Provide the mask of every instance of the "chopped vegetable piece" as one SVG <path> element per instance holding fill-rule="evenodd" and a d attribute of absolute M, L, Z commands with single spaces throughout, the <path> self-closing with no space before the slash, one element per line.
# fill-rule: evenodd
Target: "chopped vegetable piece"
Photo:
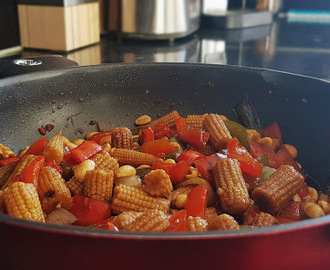
<path fill-rule="evenodd" d="M 262 175 L 262 168 L 258 161 L 252 157 L 250 153 L 240 144 L 236 137 L 235 137 L 229 141 L 227 145 L 228 153 L 228 157 L 231 158 L 237 159 L 239 161 L 240 165 L 242 171 L 250 174 L 257 177 L 261 177 Z"/>
<path fill-rule="evenodd" d="M 310 191 L 309 191 L 307 183 L 305 182 L 302 187 L 298 192 L 297 194 L 298 194 L 301 199 L 309 195 L 310 195 Z"/>
<path fill-rule="evenodd" d="M 8 157 L 10 158 L 5 158 L 0 160 L 0 167 L 2 167 L 18 161 L 20 160 L 19 158 L 15 157 Z"/>
<path fill-rule="evenodd" d="M 260 180 L 260 184 L 261 183 L 268 179 L 276 170 L 276 169 L 266 166 L 265 165 L 262 169 L 262 176 Z"/>
<path fill-rule="evenodd" d="M 301 216 L 301 212 L 300 207 L 301 203 L 299 202 L 291 201 L 279 211 L 278 216 L 289 219 L 295 221 L 299 221 Z"/>
<path fill-rule="evenodd" d="M 213 187 L 214 185 L 214 178 L 213 174 L 212 167 L 215 163 L 221 159 L 226 158 L 227 156 L 223 154 L 217 153 L 212 155 L 211 155 L 194 161 L 193 163 L 197 168 L 202 178 L 209 182 Z"/>
<path fill-rule="evenodd" d="M 166 154 L 171 152 L 173 151 L 173 147 L 170 144 L 169 140 L 165 137 L 162 138 L 157 140 L 150 141 L 143 144 L 141 148 L 141 152 L 146 153 L 148 153 L 158 157 L 165 157 Z"/>
<path fill-rule="evenodd" d="M 152 126 L 151 129 L 152 129 L 154 133 L 154 137 L 156 140 L 165 137 L 170 138 L 175 132 L 175 130 L 170 129 L 169 126 L 165 125 L 159 125 L 155 126 Z"/>
<path fill-rule="evenodd" d="M 73 198 L 73 205 L 70 210 L 70 211 L 77 219 L 74 224 L 82 226 L 88 226 L 97 223 L 101 222 L 110 217 L 111 213 L 111 208 L 109 204 L 105 203 L 92 199 L 79 195 L 75 195 Z"/>
<path fill-rule="evenodd" d="M 265 137 L 269 137 L 274 139 L 278 139 L 281 143 L 282 141 L 282 134 L 279 126 L 277 122 L 275 122 L 267 126 L 262 129 L 263 134 Z"/>
<path fill-rule="evenodd" d="M 142 145 L 147 142 L 155 140 L 154 139 L 154 134 L 153 130 L 149 127 L 148 128 L 142 129 L 139 131 L 139 140 L 138 140 L 140 145 Z"/>
<path fill-rule="evenodd" d="M 90 139 L 94 141 L 99 144 L 102 138 L 106 137 L 107 136 L 111 136 L 111 131 L 103 131 L 101 132 L 100 132 L 92 136 Z"/>
<path fill-rule="evenodd" d="M 179 117 L 176 121 L 176 130 L 179 131 L 182 126 L 186 125 L 186 121 L 183 117 Z"/>
<path fill-rule="evenodd" d="M 111 217 L 103 221 L 96 224 L 95 224 L 94 228 L 99 229 L 105 229 L 111 231 L 118 231 L 118 228 L 112 223 L 113 217 Z"/>
<path fill-rule="evenodd" d="M 29 154 L 40 155 L 44 152 L 45 147 L 48 143 L 49 139 L 46 137 L 42 137 L 33 143 L 25 153 L 24 156 Z"/>
<path fill-rule="evenodd" d="M 38 184 L 38 179 L 40 170 L 43 168 L 45 160 L 45 158 L 44 156 L 40 156 L 36 158 L 31 162 L 29 163 L 22 173 L 20 181 L 27 183 L 31 183 L 35 185 L 37 188 Z M 15 182 L 14 178 L 13 181 Z"/>
<path fill-rule="evenodd" d="M 245 128 L 241 125 L 233 121 L 228 120 L 224 120 L 224 122 L 232 137 L 236 137 L 242 146 L 244 146 L 250 153 L 250 141 L 247 132 L 246 128 Z"/>
<path fill-rule="evenodd" d="M 97 153 L 102 150 L 102 146 L 101 146 L 94 141 L 84 141 L 84 142 L 75 148 L 71 150 L 71 155 L 72 159 L 78 163 L 80 163 L 87 159 L 88 159 Z M 66 162 L 70 163 L 67 161 L 66 161 Z"/>
<path fill-rule="evenodd" d="M 179 162 L 175 164 L 163 162 L 155 162 L 152 167 L 153 170 L 158 169 L 162 169 L 169 175 L 172 182 L 173 183 L 175 184 L 181 182 L 185 179 L 185 177 L 189 172 L 189 167 L 185 161 L 179 161 Z"/>
<path fill-rule="evenodd" d="M 46 162 L 45 160 L 44 167 L 49 166 L 54 168 L 55 169 L 62 175 L 63 171 L 63 169 L 60 165 L 59 163 L 54 160 L 47 160 Z"/>
<path fill-rule="evenodd" d="M 186 125 L 182 126 L 178 132 L 178 139 L 191 145 L 197 148 L 204 148 L 210 136 L 209 133 L 201 129 L 193 128 L 190 127 Z"/>
<path fill-rule="evenodd" d="M 185 208 L 187 211 L 187 215 L 190 216 L 195 217 L 199 217 L 205 219 L 205 213 L 207 202 L 208 190 L 208 186 L 206 185 L 199 185 L 187 194 L 187 200 L 185 204 Z"/>
<path fill-rule="evenodd" d="M 74 165 L 78 164 L 71 156 L 71 154 L 70 149 L 66 146 L 65 148 L 64 146 L 63 153 L 63 162 L 64 162 L 70 165 Z"/>
<path fill-rule="evenodd" d="M 194 161 L 203 158 L 205 158 L 205 155 L 197 151 L 193 150 L 186 150 L 180 154 L 177 159 L 177 161 L 182 161 L 180 160 L 186 161 L 188 165 L 192 165 Z"/>
<path fill-rule="evenodd" d="M 216 202 L 216 195 L 214 191 L 209 182 L 203 179 L 204 178 L 200 178 L 196 177 L 198 178 L 192 178 L 179 183 L 176 185 L 176 189 L 183 186 L 194 185 L 207 185 L 208 187 L 208 200 L 207 205 L 208 207 L 213 206 Z"/>
<path fill-rule="evenodd" d="M 185 209 L 181 209 L 183 210 L 178 211 L 172 215 L 169 219 L 170 224 L 168 228 L 164 231 L 171 232 L 183 232 L 188 231 L 187 228 L 186 224 L 187 214 L 187 210 Z"/>

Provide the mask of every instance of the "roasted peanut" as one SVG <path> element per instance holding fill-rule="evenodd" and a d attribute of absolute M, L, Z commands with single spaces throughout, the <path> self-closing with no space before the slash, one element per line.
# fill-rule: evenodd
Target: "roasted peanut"
<path fill-rule="evenodd" d="M 294 159 L 297 157 L 297 149 L 292 145 L 288 144 L 284 144 L 284 146 L 290 154 Z"/>
<path fill-rule="evenodd" d="M 318 193 L 315 188 L 309 187 L 308 188 L 310 195 L 314 202 L 317 202 L 318 200 Z"/>
<path fill-rule="evenodd" d="M 261 136 L 259 132 L 253 129 L 247 129 L 247 133 L 250 141 L 252 142 L 256 142 L 260 140 L 261 138 Z"/>
<path fill-rule="evenodd" d="M 326 201 L 319 201 L 318 204 L 323 210 L 325 214 L 330 214 L 330 203 Z"/>
<path fill-rule="evenodd" d="M 178 209 L 183 209 L 187 200 L 187 195 L 185 194 L 181 194 L 176 198 L 175 205 Z"/>
<path fill-rule="evenodd" d="M 310 218 L 315 218 L 320 217 L 325 215 L 325 213 L 321 207 L 317 204 L 312 202 L 307 202 L 304 206 L 304 208 L 303 209 L 305 214 Z"/>
<path fill-rule="evenodd" d="M 86 134 L 85 138 L 86 140 L 90 140 L 92 136 L 93 136 L 99 133 L 100 132 L 90 132 Z"/>
<path fill-rule="evenodd" d="M 173 164 L 176 164 L 175 160 L 171 159 L 167 159 L 166 158 L 165 163 Z"/>
<path fill-rule="evenodd" d="M 125 165 L 120 167 L 116 170 L 115 174 L 116 178 L 126 177 L 128 176 L 132 176 L 136 174 L 136 170 L 133 166 L 127 165 Z"/>
<path fill-rule="evenodd" d="M 107 136 L 105 136 L 102 138 L 101 139 L 99 142 L 99 144 L 103 146 L 103 145 L 107 143 L 111 144 L 111 136 L 109 135 Z"/>
<path fill-rule="evenodd" d="M 77 139 L 72 142 L 72 143 L 78 146 L 79 145 L 81 144 L 86 140 L 82 139 Z"/>
<path fill-rule="evenodd" d="M 141 116 L 135 120 L 135 124 L 139 126 L 141 125 L 145 125 L 151 122 L 151 117 L 147 115 L 143 115 Z"/>
<path fill-rule="evenodd" d="M 92 170 L 95 168 L 95 162 L 89 159 L 82 162 L 82 163 L 78 165 L 74 172 L 74 176 L 76 180 L 80 182 L 84 182 L 84 179 L 87 171 Z"/>
<path fill-rule="evenodd" d="M 197 168 L 190 166 L 190 173 L 185 176 L 186 179 L 190 179 L 195 178 L 199 176 L 199 172 Z"/>

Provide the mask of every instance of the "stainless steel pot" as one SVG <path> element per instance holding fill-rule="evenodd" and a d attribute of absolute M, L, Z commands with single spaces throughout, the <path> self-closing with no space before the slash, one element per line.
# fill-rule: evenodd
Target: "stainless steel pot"
<path fill-rule="evenodd" d="M 172 39 L 186 36 L 194 32 L 199 28 L 201 9 L 201 0 L 120 0 L 120 31 L 123 36 L 127 37 L 145 39 Z"/>

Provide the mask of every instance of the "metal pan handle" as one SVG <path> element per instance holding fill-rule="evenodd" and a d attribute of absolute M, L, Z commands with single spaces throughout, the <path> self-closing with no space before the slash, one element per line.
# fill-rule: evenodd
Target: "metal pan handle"
<path fill-rule="evenodd" d="M 43 71 L 56 69 L 74 67 L 79 66 L 79 64 L 60 55 L 43 55 L 35 57 L 20 59 L 12 59 L 0 60 L 0 79 L 13 76 L 39 71 Z"/>

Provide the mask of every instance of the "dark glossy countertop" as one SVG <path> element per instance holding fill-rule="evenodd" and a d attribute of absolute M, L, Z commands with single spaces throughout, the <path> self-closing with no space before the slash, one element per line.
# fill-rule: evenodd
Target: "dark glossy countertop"
<path fill-rule="evenodd" d="M 102 35 L 100 43 L 68 53 L 63 55 L 69 59 L 76 61 L 81 65 L 94 65 L 104 63 L 131 62 L 192 62 L 235 65 L 266 68 L 301 74 L 330 80 L 330 23 L 290 23 L 284 15 L 275 18 L 271 25 L 235 30 L 204 29 L 203 27 L 197 32 L 190 36 L 173 42 L 165 41 L 124 40 L 111 33 Z M 25 49 L 20 54 L 10 57 L 28 57 L 49 54 L 60 54 L 62 53 L 37 50 Z"/>

